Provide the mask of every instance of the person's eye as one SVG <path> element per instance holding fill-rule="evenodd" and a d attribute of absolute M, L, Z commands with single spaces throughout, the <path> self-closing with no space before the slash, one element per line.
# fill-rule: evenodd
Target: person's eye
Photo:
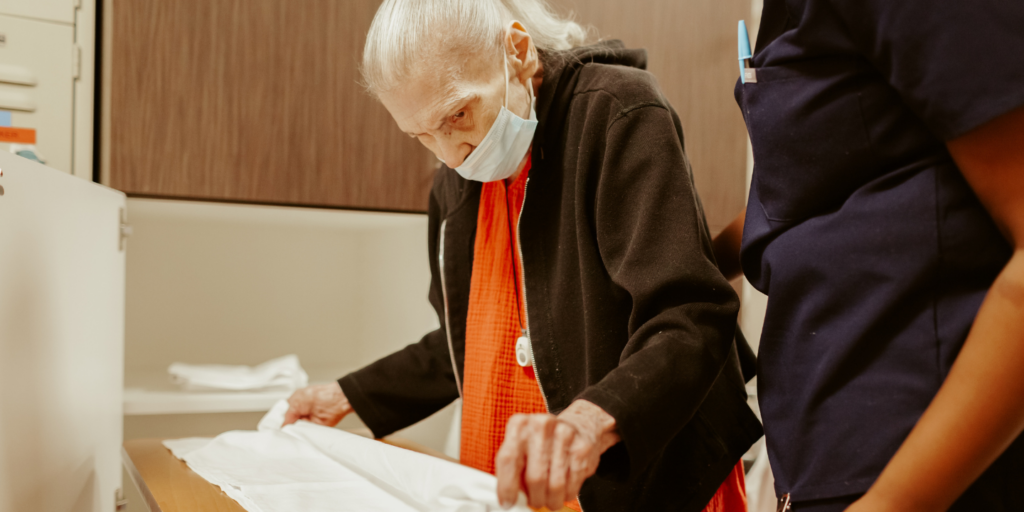
<path fill-rule="evenodd" d="M 466 114 L 465 111 L 460 111 L 453 115 L 452 115 L 450 119 L 453 123 L 457 122 L 462 119 L 465 118 Z"/>

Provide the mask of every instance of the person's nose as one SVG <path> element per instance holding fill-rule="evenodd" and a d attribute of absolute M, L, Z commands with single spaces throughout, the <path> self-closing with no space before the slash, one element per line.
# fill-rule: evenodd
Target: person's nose
<path fill-rule="evenodd" d="M 470 146 L 459 140 L 448 137 L 437 139 L 439 156 L 445 163 L 449 167 L 453 169 L 461 165 L 468 156 L 471 150 Z"/>

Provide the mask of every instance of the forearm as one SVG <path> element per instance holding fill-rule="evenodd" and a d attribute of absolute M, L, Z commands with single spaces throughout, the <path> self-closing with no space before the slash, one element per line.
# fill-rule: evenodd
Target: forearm
<path fill-rule="evenodd" d="M 616 480 L 627 478 L 642 471 L 695 415 L 727 363 L 731 340 L 726 333 L 716 337 L 707 335 L 699 339 L 677 332 L 672 335 L 660 334 L 650 341 L 649 346 L 630 355 L 600 381 L 585 389 L 578 397 L 599 406 L 616 420 L 616 429 L 628 458 L 628 464 L 605 476 Z M 725 345 L 720 351 L 718 345 Z"/>
<path fill-rule="evenodd" d="M 427 417 L 452 402 L 459 395 L 443 329 L 427 334 L 420 342 L 406 347 L 340 379 L 339 383 L 355 411 L 376 436 L 383 437 Z"/>
<path fill-rule="evenodd" d="M 743 275 L 740 260 L 740 254 L 745 216 L 745 210 L 742 210 L 736 218 L 720 233 L 714 239 L 712 245 L 714 254 L 720 270 L 727 280 L 732 280 Z"/>
<path fill-rule="evenodd" d="M 1018 250 L 994 283 L 979 312 L 962 349 L 941 389 L 916 426 L 865 497 L 865 502 L 881 504 L 875 510 L 927 511 L 946 510 L 1008 446 L 1024 429 L 1024 408 L 1020 405 L 1024 392 L 1024 311 L 1024 250 Z"/>
<path fill-rule="evenodd" d="M 615 419 L 609 414 L 598 406 L 585 400 L 576 400 L 557 416 L 559 420 L 569 423 L 581 434 L 593 440 L 599 453 L 602 453 L 619 442 L 621 439 L 617 432 Z"/>

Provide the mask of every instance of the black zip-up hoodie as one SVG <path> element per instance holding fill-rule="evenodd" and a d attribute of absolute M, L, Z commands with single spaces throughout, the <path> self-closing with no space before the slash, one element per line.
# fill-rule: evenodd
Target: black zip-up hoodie
<path fill-rule="evenodd" d="M 598 472 L 585 483 L 578 499 L 585 511 L 701 511 L 742 455 L 762 434 L 761 426 L 748 406 L 734 338 L 738 298 L 715 264 L 708 231 L 684 150 L 681 124 L 646 67 L 646 52 L 626 49 L 615 41 L 563 52 L 542 54 L 544 74 L 537 102 L 539 124 L 532 150 L 532 164 L 519 226 L 529 335 L 533 346 L 536 374 L 550 412 L 556 415 L 578 398 L 595 403 L 615 418 L 622 441 L 603 454 Z M 360 417 L 378 438 L 417 422 L 460 396 L 475 233 L 481 186 L 442 166 L 435 179 L 429 206 L 430 298 L 442 326 L 416 343 L 338 381 Z"/>

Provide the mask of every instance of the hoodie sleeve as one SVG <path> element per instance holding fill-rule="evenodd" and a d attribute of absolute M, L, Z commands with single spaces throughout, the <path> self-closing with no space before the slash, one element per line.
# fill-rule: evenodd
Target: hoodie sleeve
<path fill-rule="evenodd" d="M 615 418 L 622 445 L 613 449 L 617 458 L 625 451 L 630 475 L 605 475 L 620 478 L 641 473 L 696 413 L 727 362 L 732 347 L 739 299 L 714 262 L 709 235 L 684 150 L 681 127 L 674 113 L 661 102 L 649 102 L 620 111 L 607 127 L 595 202 L 596 233 L 600 253 L 612 281 L 632 298 L 627 342 L 617 367 L 578 396 L 601 407 Z"/>

